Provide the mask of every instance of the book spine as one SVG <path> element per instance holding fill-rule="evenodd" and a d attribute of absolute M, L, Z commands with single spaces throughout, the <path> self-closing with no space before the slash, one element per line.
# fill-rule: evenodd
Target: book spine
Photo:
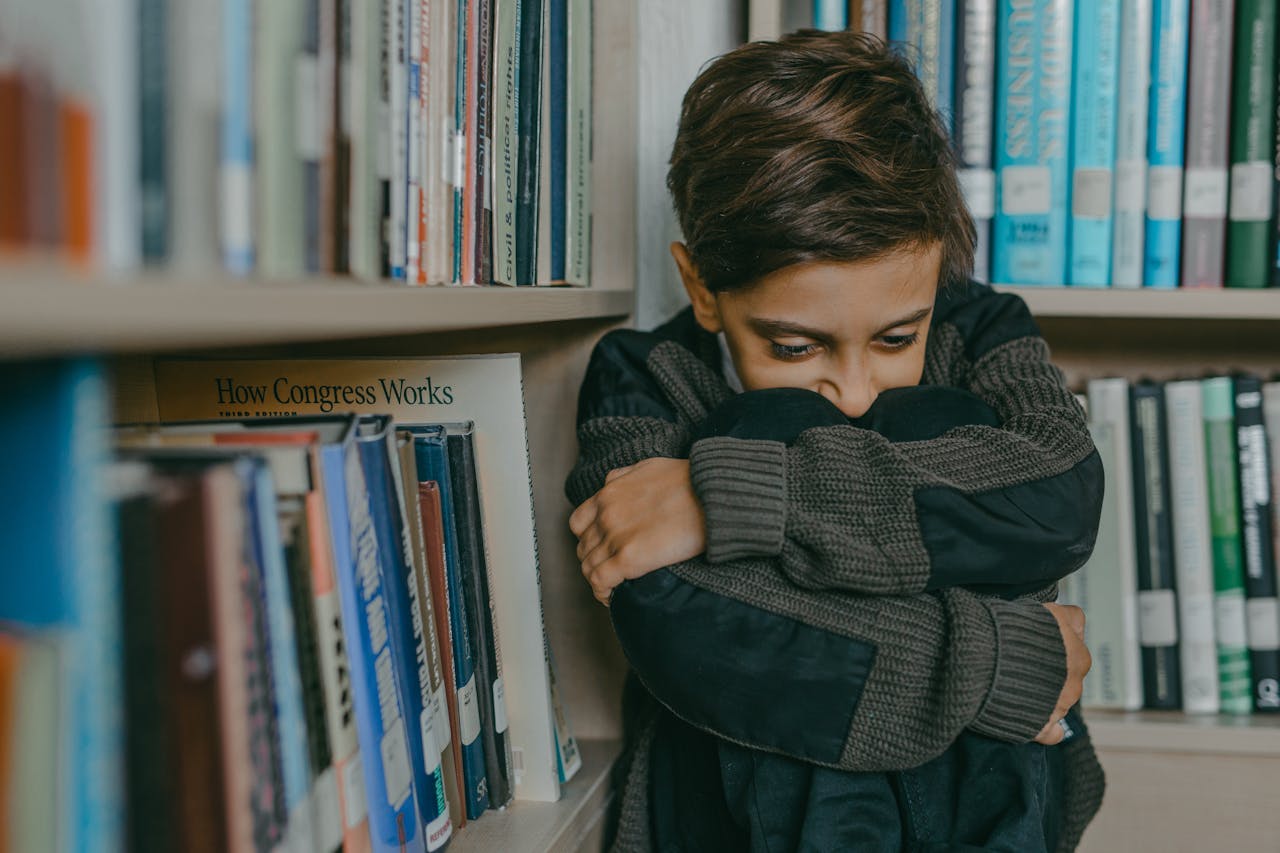
<path fill-rule="evenodd" d="M 563 282 L 566 278 L 566 264 L 565 245 L 567 221 L 568 164 L 567 159 L 568 127 L 568 8 L 570 0 L 547 0 L 549 8 L 549 55 L 548 59 L 550 132 L 549 187 L 549 282 Z"/>
<path fill-rule="evenodd" d="M 520 135 L 519 131 L 521 56 L 521 0 L 495 0 L 494 54 L 493 149 L 495 153 L 493 199 L 492 279 L 495 284 L 517 285 L 517 197 L 520 180 L 519 165 Z"/>
<path fill-rule="evenodd" d="M 955 76 L 958 90 L 955 100 L 954 138 L 960 161 L 958 178 L 977 231 L 974 277 L 980 281 L 991 281 L 991 222 L 994 215 L 995 185 L 992 143 L 994 115 L 994 78 L 995 72 L 996 0 L 965 0 L 957 33 L 958 42 L 956 50 L 957 68 Z"/>
<path fill-rule="evenodd" d="M 1174 559 L 1170 508 L 1168 451 L 1163 387 L 1153 383 L 1138 383 L 1131 388 L 1132 459 L 1135 500 L 1135 529 L 1138 585 L 1139 627 L 1142 661 L 1144 706 L 1153 709 L 1173 709 L 1180 706 L 1182 692 L 1179 669 Z"/>
<path fill-rule="evenodd" d="M 920 0 L 887 0 L 887 15 L 888 37 L 890 41 L 894 43 L 912 45 L 911 32 L 917 18 Z"/>
<path fill-rule="evenodd" d="M 462 178 L 462 213 L 460 250 L 462 254 L 460 270 L 460 284 L 478 284 L 475 261 L 477 254 L 476 240 L 481 212 L 476 206 L 483 199 L 483 186 L 476 188 L 476 179 L 483 150 L 477 125 L 478 119 L 477 105 L 481 78 L 478 53 L 480 36 L 479 32 L 480 0 L 462 0 L 466 8 L 462 20 L 465 24 L 465 37 L 460 48 L 466 56 L 459 68 L 459 81 L 466 88 L 462 102 L 465 113 L 462 139 L 465 145 Z"/>
<path fill-rule="evenodd" d="M 1069 182 L 1070 72 L 1072 37 L 1071 4 L 1062 0 L 1038 0 L 1023 11 L 1006 0 L 1000 4 L 1001 18 L 997 51 L 996 158 L 998 204 L 993 226 L 993 277 L 998 283 L 1061 285 L 1066 274 Z"/>
<path fill-rule="evenodd" d="M 1231 178 L 1226 285 L 1234 287 L 1265 287 L 1269 283 L 1272 195 L 1275 176 L 1272 159 L 1276 125 L 1276 56 L 1277 10 L 1275 0 L 1239 0 L 1236 21 L 1236 37 L 1231 108 Z"/>
<path fill-rule="evenodd" d="M 537 255 L 539 224 L 539 194 L 541 163 L 540 149 L 544 53 L 542 49 L 544 34 L 545 0 L 520 0 L 520 33 L 517 51 L 520 58 L 517 126 L 518 144 L 515 249 L 516 247 L 515 285 L 537 285 Z"/>
<path fill-rule="evenodd" d="M 1155 0 L 1153 16 L 1152 65 L 1149 112 L 1147 202 L 1143 280 L 1146 287 L 1172 288 L 1178 285 L 1181 252 L 1182 176 L 1184 163 L 1189 4 L 1187 0 Z"/>
<path fill-rule="evenodd" d="M 568 12 L 568 57 L 567 66 L 568 94 L 566 106 L 566 165 L 568 184 L 566 191 L 565 279 L 570 285 L 587 286 L 590 282 L 591 240 L 591 203 L 592 85 L 592 0 L 570 0 Z"/>
<path fill-rule="evenodd" d="M 320 154 L 318 171 L 316 272 L 347 273 L 349 266 L 346 250 L 349 230 L 346 215 L 348 209 L 349 143 L 341 116 L 344 104 L 343 82 L 349 72 L 350 40 L 350 0 L 320 0 L 318 66 L 315 100 L 310 123 L 314 127 Z"/>
<path fill-rule="evenodd" d="M 474 284 L 489 284 L 493 282 L 493 259 L 494 151 L 494 0 L 476 0 L 477 28 L 474 74 L 476 99 L 475 105 L 476 160 L 474 166 L 474 184 L 476 220 L 474 226 Z"/>
<path fill-rule="evenodd" d="M 1251 667 L 1247 639 L 1247 622 L 1241 549 L 1236 440 L 1233 413 L 1232 384 L 1230 377 L 1213 377 L 1202 381 L 1209 505 L 1212 537 L 1215 595 L 1215 620 L 1218 648 L 1220 702 L 1223 713 L 1246 714 L 1252 710 L 1251 691 L 1252 686 Z"/>
<path fill-rule="evenodd" d="M 1216 714 L 1220 708 L 1218 664 L 1214 620 L 1214 585 L 1212 540 L 1208 508 L 1207 467 L 1201 384 L 1198 380 L 1169 382 L 1165 387 L 1170 461 L 1169 478 L 1179 625 L 1180 662 L 1183 692 L 1183 710 L 1189 713 Z"/>
<path fill-rule="evenodd" d="M 1276 113 L 1273 118 L 1276 128 L 1273 145 L 1273 162 L 1274 168 L 1272 194 L 1273 203 L 1272 214 L 1272 226 L 1269 261 L 1270 267 L 1270 286 L 1280 288 L 1280 97 L 1276 98 Z M 1277 62 L 1277 91 L 1280 92 L 1280 62 Z"/>
<path fill-rule="evenodd" d="M 1224 282 L 1226 247 L 1226 219 L 1228 211 L 1228 127 L 1230 102 L 1232 33 L 1235 0 L 1192 0 L 1189 56 L 1186 143 L 1186 169 L 1184 179 L 1182 263 L 1180 282 L 1181 287 L 1222 287 Z"/>
<path fill-rule="evenodd" d="M 1270 452 L 1263 414 L 1262 383 L 1257 376 L 1241 375 L 1233 378 L 1233 386 L 1238 457 L 1242 552 L 1243 556 L 1247 635 L 1253 684 L 1253 706 L 1256 711 L 1280 712 L 1280 601 L 1277 588 L 1276 563 L 1273 551 L 1273 502 L 1270 479 Z"/>
<path fill-rule="evenodd" d="M 815 29 L 834 31 L 844 31 L 848 26 L 848 11 L 846 0 L 813 0 L 813 16 Z"/>
<path fill-rule="evenodd" d="M 353 277 L 367 281 L 376 280 L 380 275 L 381 186 L 378 173 L 378 156 L 380 85 L 381 4 L 373 2 L 358 3 L 342 0 L 349 15 L 349 69 L 343 89 L 345 93 L 340 114 L 343 130 L 349 142 L 349 187 L 347 221 L 348 233 L 348 266 Z"/>
<path fill-rule="evenodd" d="M 303 112 L 311 107 L 316 79 L 316 60 L 309 48 L 318 49 L 317 19 L 302 0 L 255 4 L 254 60 L 255 206 L 256 272 L 267 277 L 294 277 L 306 269 L 307 244 L 312 230 L 308 219 L 315 209 L 308 193 L 307 157 L 315 154 L 312 130 L 301 123 L 309 120 Z"/>
<path fill-rule="evenodd" d="M 1123 0 L 1121 11 L 1121 29 L 1117 108 L 1117 142 L 1114 199 L 1114 223 L 1111 284 L 1118 288 L 1137 288 L 1142 286 L 1144 252 L 1147 170 L 1147 143 L 1151 48 L 1152 0 Z"/>
<path fill-rule="evenodd" d="M 1113 451 L 1102 459 L 1109 486 L 1107 493 L 1113 503 L 1109 511 L 1105 504 L 1098 537 L 1106 547 L 1097 547 L 1082 573 L 1088 574 L 1088 604 L 1093 626 L 1091 641 L 1098 672 L 1096 682 L 1101 694 L 1093 704 L 1137 711 L 1143 704 L 1135 537 L 1134 492 L 1129 387 L 1125 379 L 1095 379 L 1088 382 L 1088 409 L 1091 426 L 1110 432 L 1105 437 Z"/>
<path fill-rule="evenodd" d="M 178 0 L 171 5 L 170 52 L 170 114 L 171 260 L 176 269 L 210 271 L 219 266 L 218 207 L 208 188 L 218 186 L 220 98 L 219 91 L 222 6 L 198 0 Z"/>
<path fill-rule="evenodd" d="M 424 53 L 426 41 L 423 0 L 407 0 L 409 6 L 407 38 L 407 131 L 406 164 L 407 196 L 406 281 L 410 284 L 425 284 L 423 261 L 423 245 L 427 225 L 424 201 L 423 146 L 425 139 L 426 118 Z"/>
<path fill-rule="evenodd" d="M 221 162 L 219 179 L 220 235 L 223 263 L 229 273 L 242 276 L 250 274 L 254 268 L 253 165 L 253 79 L 252 65 L 253 13 L 250 0 L 227 0 L 223 7 L 222 55 L 222 73 Z"/>
<path fill-rule="evenodd" d="M 1280 500 L 1275 496 L 1280 495 L 1280 380 L 1264 383 L 1262 390 L 1263 398 L 1263 414 L 1270 453 L 1270 476 L 1272 503 L 1272 535 L 1273 554 L 1280 560 Z"/>
<path fill-rule="evenodd" d="M 170 210 L 169 203 L 167 134 L 168 70 L 168 0 L 138 0 L 139 82 L 139 107 L 141 254 L 144 261 L 155 262 L 168 260 Z"/>
<path fill-rule="evenodd" d="M 425 851 L 416 830 L 418 819 L 405 726 L 394 680 L 389 638 L 387 604 L 378 567 L 377 545 L 362 468 L 354 445 L 327 446 L 324 456 L 327 506 L 336 545 L 334 559 L 341 618 L 351 671 L 350 683 L 359 743 L 370 840 L 376 853 L 402 853 L 406 850 Z M 406 831 L 415 833 L 406 840 Z"/>
<path fill-rule="evenodd" d="M 94 117 L 91 165 L 84 164 L 92 173 L 92 186 L 78 188 L 88 190 L 90 210 L 80 211 L 90 222 L 93 259 L 110 270 L 135 268 L 140 256 L 140 202 L 138 174 L 138 20 L 133 0 L 100 0 L 82 5 L 84 21 L 76 21 L 88 33 L 92 33 L 95 49 L 89 53 L 94 97 L 92 105 L 78 104 L 75 109 L 89 108 Z M 48 183 L 29 184 L 28 200 L 33 206 L 28 221 L 33 230 L 42 221 L 34 212 L 55 195 L 42 190 L 56 185 L 51 179 Z M 31 159 L 28 168 L 35 167 L 43 157 L 55 156 L 56 150 L 28 137 L 27 151 Z M 48 165 L 55 170 L 69 165 L 55 161 Z M 53 27 L 59 27 L 60 16 L 55 14 Z M 21 33 L 21 18 L 14 29 Z"/>
<path fill-rule="evenodd" d="M 321 242 L 323 230 L 320 221 L 323 209 L 321 167 L 324 156 L 320 109 L 322 94 L 321 36 L 322 20 L 321 0 L 305 0 L 302 50 L 293 63 L 294 102 L 297 115 L 295 128 L 297 156 L 301 158 L 302 177 L 301 184 L 302 207 L 300 268 L 310 273 L 320 272 L 322 266 Z"/>
<path fill-rule="evenodd" d="M 457 48 L 456 32 L 453 22 L 454 0 L 433 0 L 424 4 L 427 53 L 424 69 L 426 74 L 424 95 L 427 105 L 424 180 L 427 223 L 426 246 L 423 251 L 423 272 L 426 284 L 442 284 L 454 281 L 454 190 L 451 171 L 454 130 L 454 78 Z"/>
<path fill-rule="evenodd" d="M 391 7 L 388 11 L 389 89 L 388 97 L 390 118 L 388 148 L 389 165 L 388 262 L 389 278 L 402 281 L 406 279 L 408 227 L 408 209 L 409 109 L 408 76 L 409 0 L 386 0 Z"/>
<path fill-rule="evenodd" d="M 471 268 L 467 260 L 470 243 L 466 235 L 469 222 L 466 189 L 466 178 L 470 152 L 468 137 L 469 125 L 468 119 L 470 86 L 467 77 L 469 50 L 470 0 L 457 0 L 454 89 L 454 125 L 451 140 L 448 168 L 453 191 L 454 214 L 453 219 L 453 264 L 451 281 L 456 284 L 466 283 L 465 275 Z"/>
<path fill-rule="evenodd" d="M 1117 120 L 1117 77 L 1119 64 L 1120 0 L 1079 0 L 1076 5 L 1075 59 L 1073 68 L 1071 221 L 1068 284 L 1106 288 L 1110 282 L 1113 218 L 1112 210 Z"/>
<path fill-rule="evenodd" d="M 393 278 L 392 259 L 394 255 L 393 236 L 395 225 L 393 218 L 393 151 L 394 123 L 393 84 L 395 53 L 395 29 L 396 7 L 402 0 L 370 0 L 379 13 L 377 36 L 380 42 L 372 55 L 376 70 L 374 77 L 376 92 L 374 99 L 373 132 L 371 156 L 375 164 L 376 185 L 375 204 L 378 212 L 377 243 L 379 275 L 384 278 Z"/>

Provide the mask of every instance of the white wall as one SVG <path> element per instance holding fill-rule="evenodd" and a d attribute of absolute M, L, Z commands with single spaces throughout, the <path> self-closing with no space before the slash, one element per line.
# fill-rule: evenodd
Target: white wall
<path fill-rule="evenodd" d="M 640 63 L 638 84 L 637 267 L 637 328 L 650 329 L 687 304 L 668 246 L 681 236 L 665 184 L 668 159 L 674 139 L 682 96 L 703 64 L 739 44 L 745 31 L 743 0 L 642 0 L 638 9 L 638 54 Z"/>

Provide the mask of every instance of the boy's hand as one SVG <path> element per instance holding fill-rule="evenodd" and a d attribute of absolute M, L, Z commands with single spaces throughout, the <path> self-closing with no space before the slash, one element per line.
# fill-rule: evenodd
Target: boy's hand
<path fill-rule="evenodd" d="M 1035 739 L 1037 743 L 1052 745 L 1062 741 L 1066 733 L 1059 723 L 1080 699 L 1083 687 L 1083 680 L 1091 667 L 1091 655 L 1084 641 L 1085 615 L 1081 609 L 1074 606 L 1050 603 L 1044 605 L 1056 618 L 1066 648 L 1067 658 L 1067 677 L 1052 717 Z"/>
<path fill-rule="evenodd" d="M 579 540 L 577 552 L 584 576 L 591 585 L 596 598 L 607 606 L 613 590 L 619 583 L 695 557 L 706 550 L 705 513 L 693 490 L 688 459 L 651 458 L 610 473 L 603 488 L 579 507 L 570 518 L 570 527 Z"/>

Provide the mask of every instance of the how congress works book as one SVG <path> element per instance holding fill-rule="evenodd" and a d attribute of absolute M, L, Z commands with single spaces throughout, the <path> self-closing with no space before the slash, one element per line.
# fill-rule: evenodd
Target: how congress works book
<path fill-rule="evenodd" d="M 398 425 L 474 422 L 474 455 L 480 490 L 480 509 L 490 535 L 487 544 L 496 632 L 502 644 L 504 692 L 514 764 L 515 797 L 528 800 L 555 801 L 559 794 L 551 700 L 541 608 L 520 362 L 517 354 L 426 359 L 304 360 L 236 361 L 160 360 L 155 363 L 156 414 L 161 421 L 315 414 L 349 411 L 391 415 Z"/>

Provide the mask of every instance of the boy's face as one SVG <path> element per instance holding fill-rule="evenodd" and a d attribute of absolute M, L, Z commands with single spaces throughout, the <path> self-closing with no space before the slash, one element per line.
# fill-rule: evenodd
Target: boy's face
<path fill-rule="evenodd" d="M 823 395 L 851 419 L 865 414 L 882 390 L 917 385 L 923 373 L 925 351 L 940 270 L 940 246 L 907 250 L 873 261 L 799 264 L 776 271 L 743 290 L 714 294 L 704 287 L 683 244 L 671 245 L 699 324 L 710 333 L 724 332 L 736 370 L 746 391 L 781 387 L 809 389 Z"/>

